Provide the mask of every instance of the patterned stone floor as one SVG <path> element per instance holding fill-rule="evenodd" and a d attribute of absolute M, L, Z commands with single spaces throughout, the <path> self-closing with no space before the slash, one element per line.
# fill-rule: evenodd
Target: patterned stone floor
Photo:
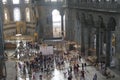
<path fill-rule="evenodd" d="M 10 60 L 6 61 L 7 72 L 7 76 L 6 80 L 40 80 L 42 79 L 39 79 L 39 75 L 43 75 L 42 80 L 65 80 L 69 80 L 67 79 L 68 75 L 64 76 L 64 73 L 68 71 L 69 63 L 67 62 L 65 62 L 65 66 L 63 70 L 60 70 L 55 67 L 54 71 L 50 72 L 52 73 L 50 74 L 47 75 L 47 74 L 43 72 L 43 73 L 38 72 L 36 73 L 35 74 L 36 79 L 29 78 L 29 74 L 25 74 L 27 75 L 26 78 L 20 77 L 22 76 L 18 73 L 20 72 L 18 70 L 17 72 L 15 66 L 16 62 L 17 61 L 13 61 Z M 106 78 L 106 77 L 101 74 L 100 71 L 99 71 L 93 66 L 88 66 L 87 66 L 85 70 L 85 80 L 93 80 L 93 77 L 96 72 L 97 76 L 97 80 L 120 80 L 120 74 L 117 74 L 110 69 L 111 73 L 115 75 L 115 78 L 107 79 Z M 79 73 L 76 78 L 76 76 L 73 71 L 72 73 L 73 77 L 72 80 L 80 80 L 80 73 Z M 82 62 L 83 64 L 85 62 L 89 65 L 89 63 L 87 63 L 84 59 L 84 57 L 79 63 L 80 67 Z M 78 69 L 81 70 L 81 67 Z M 17 75 L 18 75 L 20 76 L 17 76 L 17 79 L 16 76 Z M 12 55 L 11 53 L 10 55 Z"/>
<path fill-rule="evenodd" d="M 48 75 L 46 73 L 42 73 L 38 72 L 32 74 L 35 75 L 35 79 L 32 79 L 31 77 L 31 79 L 27 77 L 26 80 L 40 80 L 42 79 L 39 79 L 39 75 L 43 75 L 42 80 L 65 80 L 69 80 L 67 79 L 68 75 L 64 76 L 64 73 L 67 72 L 69 65 L 70 64 L 66 62 L 65 64 L 66 64 L 65 68 L 63 70 L 59 70 L 55 68 L 53 72 L 52 70 L 52 73 Z M 98 78 L 96 79 L 99 80 L 120 80 L 120 78 L 119 74 L 117 74 L 111 71 L 113 75 L 114 73 L 115 77 L 116 78 L 106 79 L 106 77 L 101 74 L 100 71 L 96 70 L 97 69 L 92 66 L 87 66 L 85 70 L 85 80 L 93 80 L 93 77 L 96 72 Z M 80 78 L 80 74 L 81 73 L 77 74 L 77 77 L 74 73 L 73 71 L 72 73 L 73 77 L 72 80 L 81 80 Z M 81 67 L 81 62 L 82 63 L 86 61 L 83 59 L 82 60 L 79 64 Z M 17 80 L 25 80 L 25 79 L 20 78 Z M 80 66 L 79 70 L 81 70 L 81 68 Z"/>

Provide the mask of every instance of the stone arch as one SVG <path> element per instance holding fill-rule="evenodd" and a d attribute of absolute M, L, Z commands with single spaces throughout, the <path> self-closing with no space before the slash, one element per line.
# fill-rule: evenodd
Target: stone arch
<path fill-rule="evenodd" d="M 88 39 L 89 37 L 89 42 L 88 40 L 89 46 L 88 45 L 89 49 L 89 53 L 91 53 L 92 52 L 93 54 L 93 49 L 97 48 L 96 47 L 96 40 L 95 42 L 96 38 L 96 32 L 95 23 L 93 22 L 95 22 L 92 14 L 88 14 L 88 19 L 87 20 L 89 32 L 88 36 L 89 35 Z"/>
<path fill-rule="evenodd" d="M 76 19 L 79 20 L 80 20 L 79 12 L 77 10 L 76 15 Z"/>
<path fill-rule="evenodd" d="M 87 23 L 93 26 L 94 26 L 94 22 L 93 15 L 92 14 L 88 14 L 88 16 Z"/>
<path fill-rule="evenodd" d="M 87 55 L 88 53 L 87 49 L 88 51 L 88 35 L 89 37 L 88 32 L 90 31 L 88 31 L 87 18 L 87 14 L 83 13 L 82 12 L 80 16 L 81 28 L 81 49 L 82 55 Z"/>
<path fill-rule="evenodd" d="M 98 16 L 98 24 L 100 28 L 105 29 L 105 24 L 102 16 Z"/>
<path fill-rule="evenodd" d="M 103 16 L 99 15 L 98 15 L 97 19 L 98 17 L 97 21 L 96 28 L 96 52 L 97 58 L 97 62 L 105 62 L 105 58 L 106 48 L 105 44 L 106 46 L 106 30 L 105 32 L 106 28 L 105 24 L 104 21 L 105 23 Z M 105 49 L 104 47 L 105 45 Z"/>
<path fill-rule="evenodd" d="M 114 33 L 116 25 L 116 21 L 114 17 L 110 17 L 107 24 L 107 38 L 106 45 L 107 43 L 106 50 L 106 60 L 107 64 L 105 65 L 110 66 L 111 66 L 112 63 L 115 67 L 116 62 L 115 64 L 115 60 L 113 56 L 115 55 L 115 31 Z M 114 63 L 113 64 L 113 62 L 114 62 Z"/>
<path fill-rule="evenodd" d="M 79 20 L 83 23 L 87 23 L 86 18 L 86 16 L 83 12 L 81 15 L 81 20 Z"/>
<path fill-rule="evenodd" d="M 111 31 L 115 31 L 116 23 L 116 21 L 114 17 L 110 17 L 108 22 L 107 25 L 107 29 Z"/>

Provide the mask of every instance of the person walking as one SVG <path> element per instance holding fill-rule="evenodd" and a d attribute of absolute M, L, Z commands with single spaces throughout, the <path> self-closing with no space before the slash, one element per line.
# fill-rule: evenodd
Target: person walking
<path fill-rule="evenodd" d="M 82 70 L 84 70 L 84 63 L 82 63 Z"/>
<path fill-rule="evenodd" d="M 97 80 L 97 74 L 95 73 L 93 77 L 93 80 Z"/>
<path fill-rule="evenodd" d="M 82 69 L 81 74 L 80 80 L 85 80 L 85 71 L 83 70 Z"/>
<path fill-rule="evenodd" d="M 68 80 L 72 80 L 72 74 L 71 72 L 68 76 Z"/>

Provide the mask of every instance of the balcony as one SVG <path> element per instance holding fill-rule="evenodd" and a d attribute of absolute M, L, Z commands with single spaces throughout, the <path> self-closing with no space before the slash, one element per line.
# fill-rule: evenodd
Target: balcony
<path fill-rule="evenodd" d="M 78 9 L 82 9 L 91 10 L 99 11 L 112 12 L 119 12 L 120 10 L 119 11 L 120 7 L 120 4 L 115 1 L 113 2 L 107 1 L 103 2 L 103 1 L 96 2 L 91 0 L 92 1 L 87 2 L 83 1 L 85 2 L 78 1 L 80 2 L 75 1 L 77 2 L 73 1 L 75 2 L 68 2 L 64 3 L 63 7 L 65 8 L 66 7 Z"/>

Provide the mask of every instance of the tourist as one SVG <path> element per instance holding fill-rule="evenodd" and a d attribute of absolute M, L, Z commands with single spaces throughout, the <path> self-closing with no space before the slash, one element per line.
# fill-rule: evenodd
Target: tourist
<path fill-rule="evenodd" d="M 82 63 L 82 70 L 84 70 L 84 63 Z"/>
<path fill-rule="evenodd" d="M 81 55 L 79 55 L 79 61 L 81 61 Z"/>
<path fill-rule="evenodd" d="M 95 72 L 93 79 L 93 80 L 97 80 L 97 74 Z"/>
<path fill-rule="evenodd" d="M 86 69 L 87 64 L 85 62 L 84 65 L 85 71 Z"/>
<path fill-rule="evenodd" d="M 68 78 L 68 80 L 72 80 L 72 73 L 69 73 Z"/>
<path fill-rule="evenodd" d="M 85 80 L 85 71 L 83 69 L 81 72 L 81 79 L 79 80 Z"/>

